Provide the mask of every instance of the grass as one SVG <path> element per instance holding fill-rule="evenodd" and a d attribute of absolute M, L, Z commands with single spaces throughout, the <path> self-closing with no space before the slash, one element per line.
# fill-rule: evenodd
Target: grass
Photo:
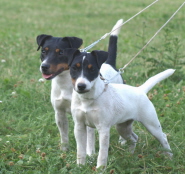
<path fill-rule="evenodd" d="M 39 56 L 40 53 L 36 51 L 37 45 L 35 40 L 36 36 L 43 33 L 55 36 L 76 36 L 84 39 L 84 47 L 90 44 L 111 30 L 112 27 L 118 19 L 122 18 L 126 20 L 148 5 L 152 0 L 147 1 L 142 0 L 122 1 L 118 0 L 112 1 L 108 0 L 96 1 L 92 0 L 75 1 L 57 0 L 23 1 L 19 0 L 13 1 L 1 0 L 0 5 L 0 62 L 0 79 L 1 83 L 0 88 L 0 109 L 1 113 L 0 130 L 0 174 L 15 174 L 17 173 L 32 174 L 83 173 L 99 173 L 95 170 L 97 154 L 88 158 L 85 166 L 78 167 L 76 164 L 76 145 L 73 133 L 73 122 L 71 116 L 68 115 L 70 122 L 70 149 L 67 153 L 59 150 L 59 134 L 54 119 L 54 112 L 50 103 L 50 81 L 46 81 L 42 83 L 38 81 L 41 77 L 39 70 L 40 61 Z M 118 135 L 113 127 L 111 131 L 111 135 L 108 165 L 103 173 L 131 173 L 135 174 L 140 173 L 185 173 L 185 161 L 184 157 L 185 151 L 185 142 L 184 138 L 185 134 L 185 128 L 184 124 L 185 118 L 185 85 L 184 78 L 185 72 L 184 68 L 185 48 L 185 25 L 184 20 L 185 12 L 184 7 L 167 26 L 144 51 L 134 61 L 125 71 L 123 75 L 128 84 L 135 86 L 142 83 L 150 76 L 168 68 L 173 68 L 177 69 L 174 76 L 162 82 L 150 91 L 148 95 L 154 104 L 164 131 L 168 136 L 169 142 L 175 156 L 170 160 L 161 153 L 163 150 L 159 144 L 145 129 L 141 124 L 135 122 L 134 127 L 135 131 L 139 138 L 135 153 L 132 156 L 128 151 L 128 145 L 122 147 L 118 142 Z M 161 0 L 124 26 L 119 36 L 117 67 L 122 67 L 126 64 L 166 21 L 178 7 L 182 4 L 182 0 L 171 1 L 167 0 Z M 108 38 L 95 45 L 94 49 L 107 50 Z M 98 138 L 95 146 L 98 152 Z"/>

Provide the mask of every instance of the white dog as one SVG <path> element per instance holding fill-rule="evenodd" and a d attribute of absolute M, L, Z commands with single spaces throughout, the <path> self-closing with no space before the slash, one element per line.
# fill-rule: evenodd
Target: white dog
<path fill-rule="evenodd" d="M 53 107 L 55 111 L 55 118 L 60 134 L 61 138 L 62 150 L 65 151 L 68 149 L 69 140 L 68 135 L 68 121 L 66 113 L 72 113 L 70 108 L 71 104 L 71 99 L 73 87 L 70 78 L 68 63 L 68 55 L 64 53 L 66 48 L 79 48 L 82 43 L 82 39 L 75 37 L 63 37 L 65 38 L 57 37 L 53 37 L 49 35 L 42 34 L 42 35 L 37 36 L 38 50 L 42 47 L 41 52 L 41 60 L 42 62 L 40 68 L 44 78 L 48 80 L 52 80 L 51 91 L 51 102 Z M 117 37 L 120 31 L 120 28 L 116 30 L 115 29 L 122 24 L 123 20 L 121 18 L 116 24 L 113 28 L 114 32 L 112 32 L 110 37 L 109 44 L 109 48 L 108 52 L 113 55 L 111 60 L 115 65 L 117 42 Z M 87 154 L 90 155 L 95 152 L 94 144 L 95 142 L 94 129 L 90 128 L 87 128 L 88 135 L 87 146 Z M 123 80 L 120 75 L 118 77 L 112 80 L 112 82 L 117 83 L 123 83 Z M 107 74 L 109 74 L 109 70 L 107 68 Z"/>
<path fill-rule="evenodd" d="M 106 78 L 112 74 L 112 77 L 116 77 L 117 72 L 109 64 L 109 56 L 107 62 L 103 64 L 107 58 L 107 54 L 102 51 L 93 51 L 90 53 L 80 53 L 77 49 L 71 57 L 70 72 L 74 88 L 72 98 L 72 103 L 71 110 L 75 125 L 74 131 L 77 144 L 77 164 L 85 164 L 86 152 L 86 126 L 92 127 L 97 129 L 99 134 L 99 151 L 97 163 L 97 167 L 104 166 L 107 164 L 110 130 L 111 126 L 115 125 L 119 134 L 126 140 L 131 140 L 130 151 L 133 152 L 135 148 L 138 137 L 132 130 L 132 125 L 133 121 L 137 121 L 141 122 L 156 139 L 160 142 L 163 147 L 169 151 L 171 151 L 166 135 L 163 132 L 154 107 L 150 100 L 148 98 L 146 94 L 154 85 L 173 74 L 175 70 L 169 69 L 152 77 L 139 87 L 134 87 L 123 84 L 106 84 L 99 78 L 99 70 Z M 172 152 L 166 152 L 171 156 L 172 156 Z M 106 76 L 108 68 L 110 73 Z"/>

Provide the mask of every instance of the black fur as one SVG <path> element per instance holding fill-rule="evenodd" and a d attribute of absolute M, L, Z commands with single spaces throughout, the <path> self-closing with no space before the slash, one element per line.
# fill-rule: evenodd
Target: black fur
<path fill-rule="evenodd" d="M 61 49 L 70 48 L 78 48 L 82 45 L 83 41 L 82 39 L 75 37 L 54 37 L 50 35 L 43 34 L 39 35 L 38 35 L 36 39 L 38 46 L 37 52 L 40 48 L 40 47 L 44 47 L 49 46 L 50 48 L 50 46 Z"/>
<path fill-rule="evenodd" d="M 106 61 L 108 54 L 107 52 L 103 51 L 99 51 L 95 50 L 90 53 L 82 52 L 76 52 L 76 54 L 71 55 L 71 58 L 70 58 L 72 61 L 70 68 L 70 72 L 72 79 L 76 80 L 80 75 L 83 69 L 83 74 L 89 81 L 93 81 L 94 79 L 98 77 L 101 65 Z M 76 66 L 79 65 L 81 66 Z"/>
<path fill-rule="evenodd" d="M 110 65 L 117 71 L 118 71 L 116 68 L 116 64 L 117 50 L 117 45 L 118 37 L 114 35 L 111 35 L 109 41 L 108 53 L 108 57 L 106 61 L 106 63 Z M 122 77 L 123 81 L 123 84 L 125 84 L 125 82 L 123 78 Z"/>
<path fill-rule="evenodd" d="M 111 65 L 115 70 L 116 68 L 116 64 L 117 50 L 117 43 L 118 37 L 113 35 L 114 36 L 110 36 L 109 42 L 108 53 L 108 57 L 106 61 L 106 63 Z"/>
<path fill-rule="evenodd" d="M 51 38 L 53 37 L 51 35 L 47 35 L 43 34 L 38 36 L 37 36 L 36 40 L 38 45 L 37 52 L 40 48 L 41 47 L 42 47 L 46 39 L 47 40 Z"/>
<path fill-rule="evenodd" d="M 45 62 L 41 64 L 41 70 L 46 79 L 49 80 L 53 78 L 57 75 L 62 72 L 62 69 L 65 70 L 65 68 L 60 68 L 60 70 L 57 70 L 57 65 L 62 64 L 68 64 L 68 58 L 67 56 L 63 54 L 65 49 L 68 48 L 78 48 L 82 45 L 83 41 L 82 39 L 75 37 L 54 37 L 50 35 L 43 34 L 38 36 L 37 36 L 36 40 L 38 45 L 38 50 L 42 47 L 40 58 L 42 59 L 40 60 Z M 46 76 L 44 75 L 49 75 L 52 74 L 52 76 Z"/>

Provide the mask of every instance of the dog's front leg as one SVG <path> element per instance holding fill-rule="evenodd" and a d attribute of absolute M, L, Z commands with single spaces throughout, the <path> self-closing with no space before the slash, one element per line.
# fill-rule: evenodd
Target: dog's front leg
<path fill-rule="evenodd" d="M 94 129 L 87 126 L 87 148 L 86 146 L 87 151 L 87 155 L 91 156 L 91 155 L 95 153 L 95 135 L 94 131 L 96 131 Z"/>
<path fill-rule="evenodd" d="M 77 164 L 81 164 L 84 165 L 85 163 L 86 153 L 86 149 L 87 135 L 86 126 L 82 123 L 75 123 L 74 131 L 77 147 Z"/>
<path fill-rule="evenodd" d="M 59 111 L 55 110 L 55 120 L 60 133 L 61 141 L 61 150 L 63 151 L 67 151 L 68 149 L 69 138 L 68 137 L 68 120 L 65 112 L 63 111 Z"/>
<path fill-rule="evenodd" d="M 99 151 L 97 163 L 97 168 L 101 167 L 102 166 L 106 166 L 107 162 L 108 154 L 109 143 L 110 135 L 110 128 L 109 128 L 105 127 L 107 128 L 102 128 L 98 130 L 99 136 Z"/>

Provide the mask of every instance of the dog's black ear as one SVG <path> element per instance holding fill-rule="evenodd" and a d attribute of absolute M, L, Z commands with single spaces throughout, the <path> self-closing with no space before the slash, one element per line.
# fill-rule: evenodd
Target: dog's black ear
<path fill-rule="evenodd" d="M 71 66 L 72 61 L 73 62 L 75 55 L 79 54 L 80 52 L 78 49 L 74 48 L 68 48 L 64 50 L 64 54 L 68 59 L 68 66 Z"/>
<path fill-rule="evenodd" d="M 66 41 L 70 44 L 71 48 L 78 48 L 82 45 L 83 41 L 82 39 L 75 37 L 65 37 L 61 39 L 64 41 Z"/>
<path fill-rule="evenodd" d="M 95 50 L 91 52 L 92 55 L 96 57 L 97 64 L 98 64 L 100 70 L 101 65 L 106 61 L 108 56 L 108 52 Z"/>
<path fill-rule="evenodd" d="M 39 50 L 42 45 L 43 47 L 43 45 L 46 40 L 51 38 L 53 36 L 49 35 L 41 34 L 42 35 L 38 35 L 36 39 L 38 45 L 37 52 Z"/>

